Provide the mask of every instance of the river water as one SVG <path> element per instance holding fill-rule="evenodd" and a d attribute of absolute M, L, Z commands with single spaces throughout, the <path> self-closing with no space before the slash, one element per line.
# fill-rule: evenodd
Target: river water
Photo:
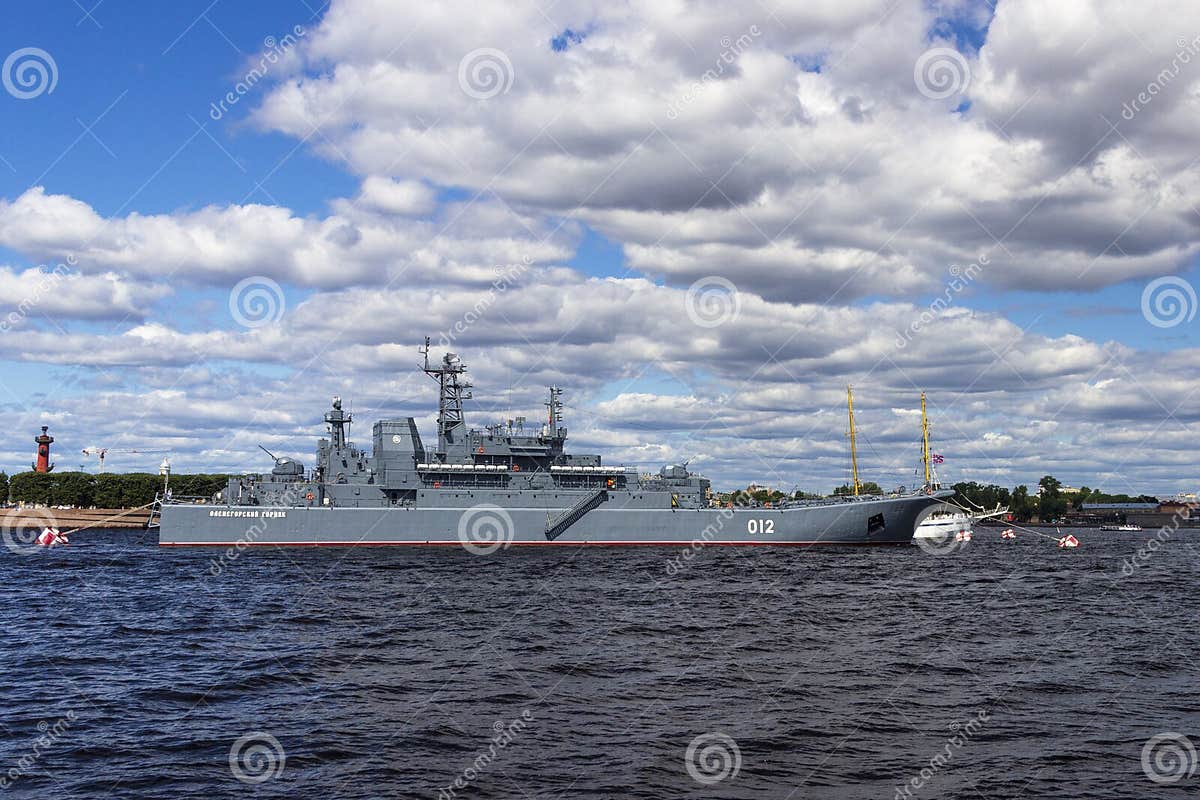
<path fill-rule="evenodd" d="M 984 528 L 971 543 L 939 556 L 913 548 L 708 548 L 675 570 L 672 549 L 531 548 L 476 555 L 457 549 L 254 549 L 230 556 L 214 549 L 158 548 L 153 531 L 79 533 L 70 547 L 31 554 L 0 549 L 3 692 L 0 696 L 0 783 L 10 797 L 204 798 L 229 796 L 574 798 L 578 797 L 881 798 L 1196 797 L 1200 790 L 1195 751 L 1200 745 L 1199 533 L 1179 532 L 1148 548 L 1156 533 L 1077 532 L 1083 547 L 1068 552 L 1030 534 L 1010 543 Z"/>

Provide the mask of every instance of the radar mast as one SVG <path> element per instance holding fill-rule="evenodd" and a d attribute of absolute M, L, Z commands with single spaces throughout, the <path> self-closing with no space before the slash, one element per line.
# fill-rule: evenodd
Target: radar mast
<path fill-rule="evenodd" d="M 426 336 L 424 348 L 420 351 L 424 356 L 424 372 L 439 383 L 438 444 L 438 452 L 446 453 L 448 443 L 453 443 L 460 434 L 460 429 L 465 430 L 465 420 L 462 401 L 471 398 L 471 382 L 459 379 L 468 370 L 455 353 L 446 353 L 440 364 L 431 366 L 429 358 L 430 346 L 430 338 Z"/>
<path fill-rule="evenodd" d="M 562 425 L 563 421 L 562 413 L 563 403 L 561 399 L 563 392 L 562 388 L 555 386 L 549 386 L 548 400 L 542 404 L 548 408 L 547 427 L 547 437 L 553 439 L 561 438 L 565 439 L 566 432 Z"/>
<path fill-rule="evenodd" d="M 333 396 L 332 401 L 332 409 L 326 413 L 324 418 L 329 427 L 333 452 L 339 452 L 347 446 L 347 429 L 352 421 L 352 415 L 343 411 L 341 396 Z"/>

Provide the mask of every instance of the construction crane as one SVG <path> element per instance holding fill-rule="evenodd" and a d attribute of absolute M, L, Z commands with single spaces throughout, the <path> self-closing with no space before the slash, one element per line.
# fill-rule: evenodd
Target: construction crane
<path fill-rule="evenodd" d="M 100 447 L 90 447 L 82 450 L 83 455 L 97 456 L 99 465 L 98 471 L 103 474 L 105 470 L 105 460 L 108 453 L 149 454 L 167 453 L 170 451 L 161 449 L 153 450 L 132 449 Z"/>

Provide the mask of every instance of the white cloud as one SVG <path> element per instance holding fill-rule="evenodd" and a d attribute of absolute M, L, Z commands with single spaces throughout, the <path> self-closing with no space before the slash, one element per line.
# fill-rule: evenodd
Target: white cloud
<path fill-rule="evenodd" d="M 369 176 L 363 182 L 358 203 L 368 208 L 387 213 L 417 216 L 430 213 L 435 207 L 436 195 L 430 188 L 417 181 L 397 181 L 378 176 Z"/>
<path fill-rule="evenodd" d="M 1171 271 L 1193 258 L 1200 243 L 1196 165 L 1161 134 L 1200 106 L 1186 101 L 1194 78 L 1187 70 L 1172 84 L 1173 100 L 1156 105 L 1146 124 L 1103 139 L 1102 110 L 1119 116 L 1123 96 L 1170 63 L 1176 36 L 1155 22 L 1170 15 L 1157 16 L 1121 2 L 1098 8 L 1011 1 L 1000 4 L 964 95 L 947 104 L 931 101 L 917 91 L 912 74 L 938 13 L 979 14 L 957 4 L 850 3 L 773 9 L 696 6 L 681 19 L 658 5 L 559 4 L 548 16 L 520 3 L 501 16 L 471 14 L 451 3 L 406 18 L 354 0 L 336 6 L 306 45 L 312 63 L 338 66 L 276 88 L 257 112 L 260 125 L 300 136 L 317 122 L 360 174 L 488 189 L 514 205 L 582 219 L 624 245 L 633 268 L 683 283 L 716 271 L 749 290 L 796 300 L 920 293 L 941 283 L 947 266 L 995 249 L 1001 261 L 983 280 L 1005 289 L 1084 290 Z M 514 77 L 511 91 L 481 103 L 456 87 L 458 59 L 477 47 L 507 43 Z M 552 52 L 548 41 L 566 28 L 589 33 L 562 53 Z M 964 114 L 948 113 L 964 96 L 977 104 Z M 821 62 L 821 73 L 802 72 L 796 60 Z"/>
<path fill-rule="evenodd" d="M 1175 487 L 1200 427 L 1192 408 L 1200 351 L 1181 347 L 1167 356 L 1076 335 L 1043 335 L 971 305 L 984 291 L 1085 291 L 1180 270 L 1200 251 L 1200 170 L 1186 144 L 1197 120 L 1200 59 L 1180 70 L 1129 120 L 1121 108 L 1173 61 L 1175 29 L 1200 31 L 1200 9 L 1001 0 L 981 51 L 964 55 L 972 77 L 963 95 L 932 101 L 914 86 L 913 66 L 927 47 L 953 44 L 931 34 L 939 14 L 980 17 L 982 5 L 845 0 L 768 7 L 638 2 L 616 5 L 564 0 L 547 9 L 521 3 L 491 8 L 460 2 L 414 6 L 404 15 L 380 0 L 338 0 L 301 42 L 281 84 L 262 86 L 256 124 L 304 140 L 362 180 L 356 196 L 328 199 L 328 212 L 306 216 L 277 205 L 234 204 L 104 217 L 84 198 L 34 188 L 0 202 L 0 244 L 35 261 L 77 258 L 76 276 L 42 300 L 25 329 L 0 341 L 5 356 L 64 382 L 65 392 L 8 390 L 14 425 L 1 447 L 14 464 L 25 461 L 29 431 L 48 419 L 67 448 L 136 438 L 176 451 L 182 469 L 250 467 L 259 442 L 297 454 L 309 452 L 325 394 L 352 397 L 360 421 L 387 414 L 415 414 L 431 435 L 435 396 L 416 367 L 418 342 L 450 332 L 477 382 L 472 421 L 539 415 L 543 383 L 565 384 L 574 446 L 647 467 L 687 457 L 725 486 L 756 480 L 823 490 L 845 480 L 844 386 L 853 382 L 865 434 L 864 469 L 884 485 L 912 481 L 918 393 L 929 392 L 937 442 L 951 477 L 1028 482 L 1047 472 L 1122 492 L 1131 474 L 1144 486 Z M 225 288 L 258 274 L 293 288 L 280 323 L 243 332 L 221 314 L 215 327 L 155 305 L 170 293 L 182 304 L 197 287 Z M 717 328 L 697 328 L 686 311 L 686 285 L 714 274 L 738 286 L 741 314 Z M 514 70 L 510 90 L 483 101 L 458 86 L 460 59 L 477 48 L 502 48 Z M 600 278 L 569 268 L 586 224 L 620 245 L 629 273 Z M 0 269 L 0 301 L 16 307 L 38 287 L 42 272 Z M 987 255 L 987 264 L 947 309 L 922 317 L 959 268 Z M 499 265 L 528 265 L 514 282 L 492 295 Z M 560 53 L 549 42 L 568 28 L 584 35 Z M 126 319 L 106 333 L 85 321 Z"/>

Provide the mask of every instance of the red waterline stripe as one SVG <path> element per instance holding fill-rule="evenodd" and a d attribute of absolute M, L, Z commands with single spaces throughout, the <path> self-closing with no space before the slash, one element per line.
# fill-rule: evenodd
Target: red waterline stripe
<path fill-rule="evenodd" d="M 515 541 L 504 545 L 502 550 L 510 547 L 551 546 L 675 546 L 681 547 L 740 546 L 886 546 L 911 545 L 911 541 L 854 542 L 828 541 L 795 542 L 791 541 L 769 542 L 716 542 L 644 541 L 613 541 L 519 542 Z M 288 547 L 305 547 L 324 546 L 347 547 L 353 546 L 370 547 L 380 546 L 441 547 L 464 547 L 464 543 L 457 541 L 420 542 L 404 541 L 360 541 L 326 542 L 159 542 L 162 547 L 265 547 L 269 546 Z M 490 547 L 490 543 L 478 543 L 477 547 Z"/>

